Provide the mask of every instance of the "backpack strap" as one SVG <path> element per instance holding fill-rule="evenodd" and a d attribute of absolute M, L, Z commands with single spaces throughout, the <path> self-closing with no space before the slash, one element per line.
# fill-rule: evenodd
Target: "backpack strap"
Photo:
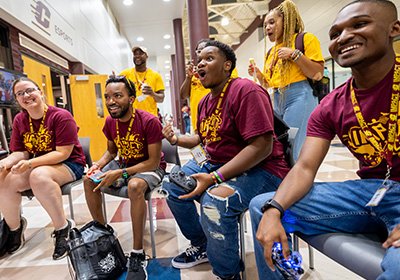
<path fill-rule="evenodd" d="M 295 42 L 295 48 L 299 50 L 304 54 L 305 51 L 304 46 L 304 36 L 306 33 L 307 32 L 303 32 L 299 33 L 296 37 Z"/>

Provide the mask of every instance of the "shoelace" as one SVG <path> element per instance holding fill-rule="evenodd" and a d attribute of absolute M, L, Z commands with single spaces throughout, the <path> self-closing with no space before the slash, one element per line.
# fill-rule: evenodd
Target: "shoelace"
<path fill-rule="evenodd" d="M 143 267 L 143 260 L 140 259 L 139 256 L 135 256 L 137 257 L 130 258 L 129 261 L 129 266 L 130 270 L 135 272 L 139 271 L 140 267 Z"/>
<path fill-rule="evenodd" d="M 188 255 L 188 256 L 196 254 L 199 250 L 199 247 L 194 246 L 190 246 L 190 247 L 186 249 L 186 255 Z"/>

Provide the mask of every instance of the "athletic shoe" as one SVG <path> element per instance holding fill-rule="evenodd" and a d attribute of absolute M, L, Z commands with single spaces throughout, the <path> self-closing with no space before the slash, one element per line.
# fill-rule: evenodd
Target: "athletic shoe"
<path fill-rule="evenodd" d="M 186 249 L 186 251 L 177 256 L 172 259 L 172 266 L 176 268 L 182 269 L 183 268 L 189 268 L 208 261 L 207 255 L 205 247 L 206 246 L 198 247 L 191 245 L 190 247 Z"/>
<path fill-rule="evenodd" d="M 241 280 L 240 274 L 237 274 L 237 275 L 227 278 L 223 278 L 216 276 L 216 280 Z"/>
<path fill-rule="evenodd" d="M 69 235 L 70 230 L 75 226 L 75 224 L 73 220 L 66 219 L 68 224 L 66 228 L 58 230 L 54 230 L 52 234 L 52 238 L 56 239 L 55 240 L 54 242 L 55 246 L 54 252 L 52 256 L 54 260 L 58 260 L 61 259 L 67 255 L 67 251 L 68 245 L 67 247 L 67 242 Z"/>
<path fill-rule="evenodd" d="M 146 272 L 147 262 L 146 257 L 144 253 L 139 253 L 139 254 L 131 252 L 130 257 L 129 255 L 127 266 L 128 270 L 126 278 L 126 280 L 146 280 L 148 279 L 147 270 Z"/>
<path fill-rule="evenodd" d="M 25 243 L 24 232 L 26 228 L 27 224 L 26 218 L 22 217 L 20 219 L 20 226 L 17 230 L 13 231 L 9 231 L 9 234 L 7 242 L 7 251 L 8 253 L 13 254 L 17 252 L 21 249 L 22 249 Z"/>

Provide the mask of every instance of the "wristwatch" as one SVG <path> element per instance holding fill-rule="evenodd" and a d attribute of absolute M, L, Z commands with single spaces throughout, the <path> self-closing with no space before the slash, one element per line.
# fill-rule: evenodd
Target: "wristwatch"
<path fill-rule="evenodd" d="M 262 213 L 263 213 L 270 208 L 274 208 L 278 210 L 280 213 L 281 220 L 284 214 L 284 210 L 282 206 L 276 201 L 272 199 L 269 199 L 262 207 L 261 209 Z"/>
<path fill-rule="evenodd" d="M 122 174 L 122 178 L 127 179 L 129 178 L 129 175 L 126 169 L 127 168 L 124 168 Z"/>

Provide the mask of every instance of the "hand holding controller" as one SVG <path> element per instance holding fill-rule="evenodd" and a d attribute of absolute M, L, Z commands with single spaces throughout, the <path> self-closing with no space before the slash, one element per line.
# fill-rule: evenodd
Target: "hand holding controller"
<path fill-rule="evenodd" d="M 197 182 L 193 177 L 189 176 L 188 176 L 182 171 L 180 166 L 176 165 L 172 168 L 172 169 L 169 175 L 169 178 L 172 183 L 174 183 L 185 190 L 188 193 L 192 192 L 195 188 L 197 184 Z"/>
<path fill-rule="evenodd" d="M 289 259 L 285 259 L 283 255 L 281 243 L 275 242 L 272 248 L 272 256 L 273 262 L 285 279 L 290 280 L 296 280 L 300 279 L 300 277 L 304 272 L 301 266 L 302 264 L 302 259 L 301 255 L 297 252 L 291 252 Z"/>
<path fill-rule="evenodd" d="M 103 178 L 98 178 L 105 173 L 101 172 L 103 171 L 97 170 L 94 173 L 88 177 L 93 181 L 93 182 L 97 184 L 101 182 Z"/>

